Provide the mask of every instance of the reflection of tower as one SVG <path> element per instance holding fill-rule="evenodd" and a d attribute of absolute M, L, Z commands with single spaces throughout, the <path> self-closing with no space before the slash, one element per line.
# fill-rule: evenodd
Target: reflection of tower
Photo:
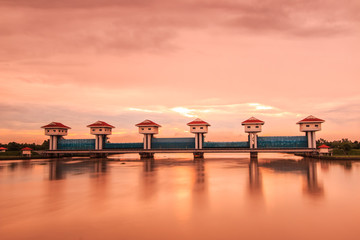
<path fill-rule="evenodd" d="M 91 196 L 90 194 L 91 199 L 95 204 L 98 211 L 102 211 L 105 207 L 105 204 L 108 199 L 107 194 L 108 191 L 107 186 L 107 174 L 108 169 L 107 164 L 107 160 L 105 159 L 96 159 L 93 163 L 93 172 L 91 175 L 90 180 Z"/>
<path fill-rule="evenodd" d="M 324 189 L 323 191 L 323 186 L 318 181 L 317 171 L 316 162 L 312 160 L 308 160 L 307 177 L 307 186 L 306 190 L 310 195 L 317 196 L 323 195 Z"/>
<path fill-rule="evenodd" d="M 49 180 L 58 180 L 66 178 L 63 170 L 64 167 L 61 161 L 57 160 L 55 160 L 50 162 L 49 163 Z"/>
<path fill-rule="evenodd" d="M 317 118 L 311 115 L 296 123 L 300 125 L 300 131 L 303 132 L 305 132 L 308 140 L 308 148 L 316 148 L 316 139 L 315 132 L 321 130 L 321 123 L 325 122 L 324 120 Z"/>
<path fill-rule="evenodd" d="M 259 172 L 258 161 L 256 160 L 251 160 L 249 164 L 249 188 L 251 193 L 261 193 L 262 191 L 262 186 L 261 177 Z"/>
<path fill-rule="evenodd" d="M 193 185 L 192 190 L 193 188 L 192 195 L 193 202 L 192 204 L 194 208 L 199 209 L 204 209 L 208 204 L 207 205 L 208 199 L 208 185 L 206 171 L 205 165 L 205 161 L 202 159 L 197 159 L 199 160 L 194 160 L 194 171 L 193 178 L 192 183 L 193 181 Z"/>
<path fill-rule="evenodd" d="M 50 124 L 40 127 L 45 129 L 45 135 L 50 136 L 49 146 L 49 150 L 57 150 L 57 147 L 58 139 L 68 134 L 68 129 L 72 129 L 69 127 L 64 125 L 64 124 L 57 122 L 51 122 Z"/>
<path fill-rule="evenodd" d="M 200 159 L 201 160 L 196 160 L 194 161 L 195 171 L 195 175 L 194 188 L 193 188 L 195 192 L 204 192 L 202 191 L 206 190 L 206 180 L 205 169 L 204 160 Z"/>
<path fill-rule="evenodd" d="M 105 174 L 107 171 L 107 160 L 105 157 L 104 159 L 100 159 L 95 161 L 94 169 L 95 173 L 97 173 L 99 175 Z"/>
<path fill-rule="evenodd" d="M 157 190 L 157 185 L 156 187 L 157 181 L 156 169 L 155 160 L 151 158 L 143 161 L 142 186 L 143 188 L 142 192 L 142 196 L 145 200 L 150 198 L 154 196 L 156 194 Z"/>
<path fill-rule="evenodd" d="M 262 128 L 262 125 L 264 125 L 264 121 L 262 121 L 253 117 L 252 117 L 247 120 L 243 121 L 242 124 L 245 128 L 245 132 L 249 134 L 249 147 L 252 148 L 257 148 L 257 133 L 261 132 Z"/>

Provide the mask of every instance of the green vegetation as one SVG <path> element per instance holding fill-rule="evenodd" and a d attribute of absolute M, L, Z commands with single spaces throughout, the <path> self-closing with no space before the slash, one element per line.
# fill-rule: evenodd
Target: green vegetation
<path fill-rule="evenodd" d="M 24 159 L 27 157 L 23 157 L 22 154 L 21 149 L 25 147 L 28 147 L 36 151 L 37 150 L 47 150 L 49 147 L 49 140 L 45 140 L 42 144 L 38 144 L 32 143 L 33 144 L 22 143 L 10 142 L 7 144 L 1 144 L 0 142 L 0 147 L 4 147 L 8 149 L 6 152 L 0 152 L 0 160 L 17 159 Z M 40 158 L 39 154 L 33 151 L 32 153 L 32 157 L 30 158 Z"/>
<path fill-rule="evenodd" d="M 317 146 L 323 145 L 324 144 L 332 148 L 334 156 L 360 156 L 360 143 L 357 141 L 352 142 L 352 141 L 345 138 L 345 139 L 338 140 L 332 141 L 328 141 L 324 139 L 320 138 L 317 142 Z"/>
<path fill-rule="evenodd" d="M 0 142 L 0 147 L 4 147 L 8 149 L 8 151 L 20 151 L 22 148 L 27 147 L 28 147 L 34 150 L 48 150 L 49 148 L 49 140 L 45 140 L 42 144 L 38 144 L 32 143 L 33 144 L 24 143 L 10 142 L 7 144 L 1 144 Z"/>

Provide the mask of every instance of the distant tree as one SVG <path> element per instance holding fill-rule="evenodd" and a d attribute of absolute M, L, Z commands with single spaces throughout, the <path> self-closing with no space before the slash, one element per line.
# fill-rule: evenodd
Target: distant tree
<path fill-rule="evenodd" d="M 340 144 L 339 148 L 343 150 L 346 155 L 348 155 L 351 150 L 353 147 L 353 143 L 347 139 L 342 139 Z"/>
<path fill-rule="evenodd" d="M 44 141 L 41 146 L 41 149 L 39 150 L 45 150 L 49 149 L 49 140 L 44 140 Z"/>
<path fill-rule="evenodd" d="M 19 151 L 21 148 L 21 144 L 14 142 L 9 142 L 7 146 L 8 150 L 11 151 Z"/>
<path fill-rule="evenodd" d="M 360 145 L 359 141 L 354 141 L 353 146 L 354 149 L 360 149 Z"/>
<path fill-rule="evenodd" d="M 322 138 L 320 138 L 320 139 L 316 141 L 318 147 L 319 146 L 325 144 L 325 145 L 329 145 L 329 142 L 326 140 Z"/>

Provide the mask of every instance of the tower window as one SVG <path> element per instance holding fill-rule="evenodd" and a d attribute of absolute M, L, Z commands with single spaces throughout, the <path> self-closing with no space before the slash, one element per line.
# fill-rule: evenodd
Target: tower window
<path fill-rule="evenodd" d="M 306 125 L 306 127 L 310 127 L 310 125 Z"/>
<path fill-rule="evenodd" d="M 318 127 L 318 125 L 315 125 L 315 127 Z"/>
<path fill-rule="evenodd" d="M 203 127 L 200 127 L 200 129 L 203 129 Z"/>
<path fill-rule="evenodd" d="M 196 127 L 192 127 L 192 129 L 196 129 Z"/>
<path fill-rule="evenodd" d="M 151 128 L 148 128 L 148 130 L 151 130 Z"/>
<path fill-rule="evenodd" d="M 141 128 L 141 130 L 144 130 L 144 128 Z"/>
<path fill-rule="evenodd" d="M 247 128 L 250 128 L 250 126 L 247 126 Z"/>
<path fill-rule="evenodd" d="M 53 130 L 53 132 L 56 132 L 56 130 Z"/>
<path fill-rule="evenodd" d="M 95 131 L 95 129 L 92 129 L 92 131 Z"/>
<path fill-rule="evenodd" d="M 100 128 L 99 131 L 100 131 L 104 130 Z"/>
<path fill-rule="evenodd" d="M 259 126 L 256 126 L 256 128 L 259 128 Z"/>
<path fill-rule="evenodd" d="M 50 130 L 47 130 L 47 132 L 50 132 Z"/>

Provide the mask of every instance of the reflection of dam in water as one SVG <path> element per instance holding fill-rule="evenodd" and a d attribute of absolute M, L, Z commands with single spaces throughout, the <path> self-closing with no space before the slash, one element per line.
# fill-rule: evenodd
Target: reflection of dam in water
<path fill-rule="evenodd" d="M 88 161 L 65 161 L 58 159 L 60 160 L 50 161 L 49 164 L 49 180 L 56 180 L 65 179 L 67 175 L 74 175 L 92 173 L 104 173 L 104 174 L 108 171 L 107 164 L 107 160 L 105 159 L 100 159 Z"/>
<path fill-rule="evenodd" d="M 310 195 L 316 196 L 320 196 L 323 194 L 324 190 L 322 183 L 321 184 L 318 178 L 317 167 L 318 163 L 312 159 L 304 159 L 299 161 L 291 160 L 281 160 L 262 163 L 260 167 L 271 169 L 277 172 L 285 172 L 289 173 L 300 174 L 306 176 L 306 182 L 304 187 L 304 191 Z"/>
<path fill-rule="evenodd" d="M 290 160 L 279 160 L 267 162 L 260 162 L 257 160 L 250 160 L 248 167 L 248 179 L 249 189 L 252 194 L 261 194 L 262 190 L 262 185 L 261 168 L 266 168 L 278 172 L 284 172 L 304 175 L 306 180 L 304 191 L 311 195 L 321 195 L 324 191 L 323 187 L 318 178 L 316 161 L 304 159 L 300 161 Z M 89 173 L 105 174 L 108 170 L 108 162 L 105 158 L 101 160 L 75 162 L 67 162 L 59 160 L 49 162 L 49 180 L 56 180 L 65 179 L 67 175 L 75 175 Z M 153 159 L 142 161 L 143 168 L 141 176 L 144 196 L 152 197 L 157 190 L 157 185 L 160 184 L 157 179 L 158 168 L 164 165 L 160 162 L 157 162 Z M 203 160 L 193 160 L 191 161 L 186 161 L 186 166 L 190 166 L 194 169 L 192 177 L 193 186 L 192 188 L 194 193 L 206 191 L 207 187 L 205 161 Z M 349 169 L 349 164 L 344 164 L 345 169 Z M 12 165 L 10 166 L 13 168 L 16 166 Z"/>

